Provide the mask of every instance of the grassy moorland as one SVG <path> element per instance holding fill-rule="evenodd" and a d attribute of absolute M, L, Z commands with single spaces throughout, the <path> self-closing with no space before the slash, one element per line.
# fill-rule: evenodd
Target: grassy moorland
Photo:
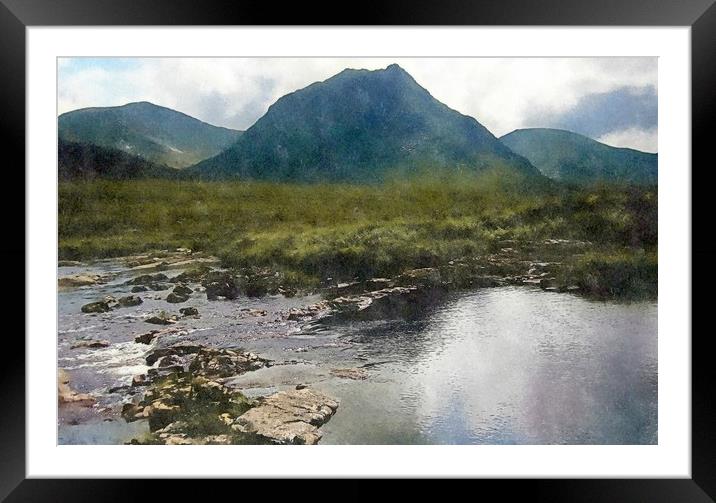
<path fill-rule="evenodd" d="M 59 255 L 61 259 L 90 259 L 125 255 L 148 250 L 185 247 L 217 255 L 227 267 L 265 267 L 280 271 L 298 285 L 311 286 L 328 277 L 347 279 L 393 276 L 409 268 L 438 267 L 454 261 L 489 257 L 508 248 L 521 259 L 558 261 L 560 281 L 579 285 L 584 292 L 600 297 L 655 298 L 657 278 L 657 190 L 653 187 L 597 186 L 579 189 L 547 184 L 536 187 L 498 171 L 470 177 L 422 177 L 408 181 L 393 181 L 378 185 L 295 185 L 254 182 L 206 182 L 159 180 L 64 182 L 59 184 Z M 545 246 L 550 239 L 581 243 L 579 248 Z"/>

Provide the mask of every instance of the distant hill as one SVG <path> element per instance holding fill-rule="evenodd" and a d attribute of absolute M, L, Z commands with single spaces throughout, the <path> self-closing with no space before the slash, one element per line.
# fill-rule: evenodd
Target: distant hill
<path fill-rule="evenodd" d="M 64 113 L 58 117 L 59 137 L 65 141 L 109 147 L 142 157 L 152 162 L 176 168 L 184 168 L 216 154 L 232 144 L 242 132 L 210 125 L 177 111 L 147 102 L 138 102 L 115 107 L 87 108 Z"/>
<path fill-rule="evenodd" d="M 475 119 L 451 109 L 434 98 L 398 65 L 390 65 L 386 69 L 374 71 L 347 69 L 332 77 L 282 97 L 227 150 L 190 168 L 191 174 L 206 178 L 237 178 L 306 182 L 334 181 L 365 182 L 380 180 L 394 171 L 404 174 L 417 170 L 434 170 L 438 168 L 460 169 L 470 172 L 478 172 L 487 168 L 510 168 L 525 174 L 539 176 L 539 172 L 525 159 L 509 150 Z"/>
<path fill-rule="evenodd" d="M 500 138 L 502 142 L 516 153 L 525 157 L 547 177 L 568 183 L 585 184 L 596 182 L 617 182 L 643 184 L 656 184 L 658 176 L 658 155 L 625 148 L 612 147 L 576 133 L 554 129 L 534 128 L 536 129 L 519 129 Z"/>
<path fill-rule="evenodd" d="M 171 178 L 177 178 L 182 172 L 170 167 L 155 164 L 140 157 L 115 149 L 89 144 L 82 144 L 70 142 L 60 139 L 58 145 L 58 177 L 60 181 L 76 180 L 107 179 Z"/>

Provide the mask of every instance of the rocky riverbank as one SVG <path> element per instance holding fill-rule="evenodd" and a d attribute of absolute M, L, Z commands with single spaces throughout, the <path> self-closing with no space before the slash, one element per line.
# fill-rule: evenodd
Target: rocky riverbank
<path fill-rule="evenodd" d="M 565 282 L 558 256 L 589 247 L 589 243 L 555 240 L 538 248 L 546 258 L 537 260 L 529 249 L 517 251 L 507 241 L 499 251 L 489 256 L 453 260 L 445 265 L 408 270 L 395 277 L 338 281 L 327 277 L 318 287 L 304 288 L 280 272 L 257 268 L 221 269 L 215 258 L 183 249 L 125 257 L 97 265 L 74 262 L 62 266 L 58 283 L 61 294 L 77 300 L 67 306 L 66 316 L 77 327 L 61 327 L 64 361 L 73 362 L 60 376 L 59 400 L 61 407 L 83 407 L 102 412 L 105 421 L 145 422 L 149 432 L 130 443 L 203 444 L 262 443 L 316 444 L 321 438 L 321 426 L 337 413 L 339 400 L 303 381 L 312 380 L 317 385 L 332 379 L 360 382 L 369 378 L 372 363 L 362 364 L 360 356 L 325 367 L 310 360 L 311 353 L 322 345 L 298 346 L 296 334 L 310 335 L 317 326 L 421 317 L 453 291 L 513 285 L 528 285 L 550 291 L 580 292 L 581 286 Z M 282 378 L 257 391 L 245 388 L 245 374 L 271 375 L 271 367 L 287 365 L 294 369 L 274 373 Z M 70 373 L 105 386 L 76 391 L 69 387 Z M 271 358 L 260 354 L 264 351 L 277 353 L 276 338 L 290 344 L 282 349 L 307 358 Z M 342 341 L 323 343 L 325 351 L 341 351 Z M 106 376 L 110 373 L 125 375 L 119 382 Z M 97 375 L 88 375 L 90 365 L 101 369 Z M 310 379 L 298 378 L 310 367 Z M 246 350 L 247 345 L 259 347 L 259 352 Z"/>

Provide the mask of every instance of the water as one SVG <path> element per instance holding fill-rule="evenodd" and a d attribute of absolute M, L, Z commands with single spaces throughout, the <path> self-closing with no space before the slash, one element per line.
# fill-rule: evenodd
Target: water
<path fill-rule="evenodd" d="M 122 443 L 147 430 L 142 421 L 127 425 L 118 415 L 125 395 L 106 392 L 110 387 L 128 384 L 134 374 L 146 372 L 144 357 L 154 346 L 134 343 L 134 336 L 161 327 L 145 324 L 143 318 L 162 309 L 175 313 L 180 307 L 197 306 L 202 318 L 185 318 L 175 325 L 180 331 L 161 342 L 191 341 L 215 347 L 239 347 L 273 360 L 277 364 L 227 381 L 250 396 L 263 396 L 301 383 L 329 393 L 341 401 L 337 414 L 322 428 L 324 444 L 648 444 L 657 442 L 657 308 L 655 303 L 621 304 L 589 301 L 570 294 L 551 293 L 528 287 L 502 287 L 452 295 L 419 318 L 324 326 L 283 320 L 281 313 L 316 302 L 318 297 L 246 299 L 210 302 L 197 291 L 186 304 L 174 305 L 164 302 L 167 292 L 142 292 L 143 305 L 90 316 L 79 312 L 81 305 L 106 295 L 127 296 L 129 287 L 121 284 L 131 275 L 108 263 L 63 273 L 119 271 L 120 275 L 109 284 L 59 292 L 58 363 L 70 373 L 72 388 L 97 395 L 99 403 L 90 410 L 63 409 L 59 418 L 59 443 Z M 69 349 L 80 338 L 106 339 L 112 344 L 106 349 Z M 359 368 L 367 378 L 358 381 L 334 376 L 332 369 Z M 262 317 L 247 316 L 241 308 L 261 308 L 269 313 Z"/>
<path fill-rule="evenodd" d="M 516 287 L 488 289 L 457 295 L 421 320 L 387 322 L 343 328 L 342 337 L 357 342 L 372 361 L 385 360 L 384 364 L 372 367 L 370 381 L 326 386 L 341 398 L 341 413 L 323 427 L 325 443 L 393 444 L 400 443 L 460 444 L 648 444 L 657 443 L 657 304 L 619 304 L 588 301 L 572 295 L 551 293 L 535 289 Z"/>

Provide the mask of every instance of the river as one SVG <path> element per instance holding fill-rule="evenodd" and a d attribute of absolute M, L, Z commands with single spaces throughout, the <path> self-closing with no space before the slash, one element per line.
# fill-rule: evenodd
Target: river
<path fill-rule="evenodd" d="M 124 282 L 131 275 L 110 261 L 99 265 L 60 271 L 64 273 L 112 272 L 120 274 L 106 285 L 59 291 L 58 363 L 70 373 L 73 388 L 98 396 L 98 404 L 89 411 L 71 408 L 59 412 L 59 443 L 122 443 L 146 430 L 142 420 L 128 425 L 119 416 L 123 394 L 106 392 L 111 387 L 129 384 L 132 375 L 147 371 L 144 356 L 151 347 L 134 342 L 134 336 L 156 327 L 142 321 L 160 308 L 171 312 L 190 305 L 198 308 L 202 317 L 180 320 L 175 340 L 199 342 L 213 347 L 239 347 L 275 361 L 275 365 L 230 379 L 228 383 L 250 396 L 262 396 L 303 383 L 340 399 L 337 414 L 321 428 L 324 444 L 657 444 L 657 303 L 623 303 L 590 301 L 572 294 L 547 292 L 535 287 L 498 287 L 450 294 L 437 305 L 415 318 L 324 325 L 286 321 L 280 313 L 316 302 L 319 296 L 286 298 L 280 296 L 229 301 L 209 301 L 197 291 L 187 303 L 177 306 L 165 302 L 166 292 L 146 292 L 143 305 L 99 314 L 81 314 L 80 306 L 109 293 L 116 296 L 129 294 Z M 78 338 L 109 340 L 109 347 L 97 349 L 70 349 Z M 254 316 L 244 309 L 265 309 L 265 316 Z M 353 369 L 353 380 L 340 373 L 340 369 Z"/>

